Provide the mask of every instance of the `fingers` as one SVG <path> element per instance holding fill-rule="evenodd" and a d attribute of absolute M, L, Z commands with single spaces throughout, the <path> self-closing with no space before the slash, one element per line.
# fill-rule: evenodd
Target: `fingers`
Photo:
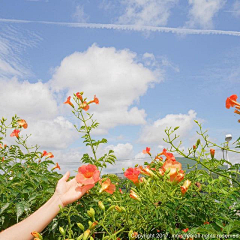
<path fill-rule="evenodd" d="M 79 186 L 75 189 L 77 192 L 81 192 L 81 195 L 83 195 L 89 190 L 95 186 L 95 184 L 88 184 L 90 185 Z"/>
<path fill-rule="evenodd" d="M 60 180 L 61 181 L 67 181 L 69 179 L 70 173 L 68 170 Z"/>

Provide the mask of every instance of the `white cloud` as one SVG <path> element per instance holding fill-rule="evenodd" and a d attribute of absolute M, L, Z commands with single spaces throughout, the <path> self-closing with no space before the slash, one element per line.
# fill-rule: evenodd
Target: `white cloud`
<path fill-rule="evenodd" d="M 238 18 L 239 16 L 240 18 L 240 1 L 238 0 L 236 0 L 233 5 L 232 11 L 231 11 L 233 15 L 234 16 Z"/>
<path fill-rule="evenodd" d="M 226 2 L 226 0 L 188 0 L 189 4 L 191 7 L 189 13 L 189 20 L 186 24 L 187 27 L 192 27 L 190 28 L 196 27 L 200 27 L 206 29 L 212 28 L 213 26 L 213 19 L 214 17 L 224 5 Z"/>
<path fill-rule="evenodd" d="M 114 150 L 114 153 L 118 160 L 116 160 L 116 164 L 110 165 L 109 163 L 107 169 L 103 169 L 103 173 L 117 173 L 122 172 L 122 168 L 124 167 L 128 167 L 132 166 L 138 162 L 134 163 L 133 148 L 132 144 L 128 143 L 124 144 L 120 143 L 116 145 L 107 145 L 109 146 L 100 145 L 100 146 L 97 152 L 97 156 L 100 157 L 104 155 L 102 154 L 108 153 L 109 149 Z M 88 148 L 83 147 L 85 148 L 73 148 L 65 150 L 57 150 L 53 151 L 54 156 L 54 161 L 59 162 L 59 163 L 63 170 L 64 171 L 70 170 L 73 174 L 82 164 L 80 160 L 81 160 L 83 153 L 89 153 L 91 156 L 91 150 Z"/>
<path fill-rule="evenodd" d="M 196 118 L 196 112 L 192 110 L 191 110 L 186 114 L 169 114 L 164 117 L 164 118 L 156 120 L 153 124 L 149 124 L 143 127 L 139 140 L 139 142 L 149 144 L 151 143 L 166 146 L 166 143 L 162 140 L 167 138 L 166 137 L 165 129 L 170 127 L 174 128 L 175 127 L 180 126 L 176 133 L 182 137 L 186 137 L 190 132 L 195 124 L 193 120 Z"/>
<path fill-rule="evenodd" d="M 80 5 L 76 6 L 76 9 L 72 16 L 74 20 L 75 19 L 77 22 L 81 22 L 84 23 L 88 21 L 89 17 L 84 11 L 84 7 Z"/>
<path fill-rule="evenodd" d="M 106 133 L 107 129 L 112 128 L 118 125 L 134 125 L 145 124 L 145 118 L 146 114 L 143 109 L 139 109 L 132 105 L 138 101 L 140 97 L 144 95 L 149 87 L 152 87 L 154 83 L 160 82 L 163 78 L 161 72 L 157 70 L 153 71 L 145 67 L 142 63 L 138 63 L 136 60 L 137 55 L 127 49 L 119 51 L 112 47 L 110 48 L 101 48 L 93 44 L 86 52 L 76 52 L 64 59 L 56 70 L 49 84 L 51 85 L 52 90 L 61 93 L 67 91 L 69 96 L 78 91 L 84 91 L 85 96 L 92 98 L 96 94 L 100 101 L 100 105 L 91 105 L 90 110 L 95 112 L 95 117 L 100 123 L 101 133 Z"/>
<path fill-rule="evenodd" d="M 151 26 L 162 26 L 166 25 L 170 16 L 170 11 L 178 2 L 178 0 L 126 0 L 121 2 L 125 6 L 126 6 L 124 14 L 122 15 L 118 18 L 118 22 L 122 24 L 146 25 Z"/>
<path fill-rule="evenodd" d="M 106 149 L 104 149 L 107 153 L 109 150 L 113 150 L 114 151 L 114 155 L 118 158 L 116 159 L 128 159 L 132 157 L 133 152 L 133 148 L 132 144 L 128 143 L 124 144 L 120 144 L 120 143 L 115 146 L 114 145 L 110 145 L 104 148 Z"/>
<path fill-rule="evenodd" d="M 77 139 L 77 133 L 72 124 L 63 117 L 58 115 L 59 113 L 57 104 L 46 84 L 40 82 L 36 83 L 30 83 L 27 81 L 20 82 L 15 78 L 11 79 L 0 79 L 0 107 L 1 117 L 6 117 L 8 120 L 16 114 L 21 118 L 25 119 L 28 123 L 28 129 L 21 131 L 23 135 L 32 133 L 32 135 L 29 139 L 29 144 L 33 145 L 37 144 L 44 148 L 51 149 L 60 149 L 65 148 Z M 13 143 L 14 138 L 8 138 L 6 139 L 9 143 Z"/>
<path fill-rule="evenodd" d="M 52 120 L 43 120 L 31 121 L 30 120 L 28 129 L 23 132 L 25 132 L 29 134 L 31 133 L 32 135 L 29 139 L 29 144 L 33 145 L 37 144 L 43 148 L 48 149 L 46 150 L 60 149 L 64 149 L 66 148 L 72 143 L 78 139 L 78 134 L 77 132 L 71 123 L 63 117 L 61 116 L 60 116 Z"/>
<path fill-rule="evenodd" d="M 35 119 L 51 119 L 57 115 L 57 105 L 46 84 L 40 82 L 36 83 L 30 83 L 27 81 L 20 82 L 15 78 L 8 79 L 2 80 L 0 78 L 0 108 L 2 116 L 10 117 L 16 114 L 23 117 Z"/>

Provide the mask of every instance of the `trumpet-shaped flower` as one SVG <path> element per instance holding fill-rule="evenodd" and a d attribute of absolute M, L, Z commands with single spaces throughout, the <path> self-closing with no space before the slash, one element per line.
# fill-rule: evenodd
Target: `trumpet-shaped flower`
<path fill-rule="evenodd" d="M 147 146 L 146 149 L 142 151 L 144 154 L 148 154 L 151 155 L 150 150 L 149 146 L 148 148 Z"/>
<path fill-rule="evenodd" d="M 71 100 L 71 96 L 69 96 L 65 102 L 64 103 L 64 104 L 68 104 L 73 107 L 74 107 L 74 106 L 70 100 Z"/>
<path fill-rule="evenodd" d="M 163 158 L 158 155 L 155 157 L 155 160 L 163 161 Z"/>
<path fill-rule="evenodd" d="M 116 187 L 114 184 L 112 184 L 110 179 L 108 178 L 106 181 L 101 184 L 101 188 L 99 192 L 100 192 L 100 193 L 104 191 L 109 193 L 112 194 L 113 194 L 114 191 L 115 193 Z"/>
<path fill-rule="evenodd" d="M 139 166 L 139 169 L 141 173 L 142 174 L 153 177 L 155 175 L 152 171 L 152 170 L 149 169 L 149 167 L 144 168 L 141 166 Z"/>
<path fill-rule="evenodd" d="M 19 126 L 24 128 L 25 130 L 28 126 L 27 122 L 23 119 L 22 119 L 18 121 L 18 124 Z"/>
<path fill-rule="evenodd" d="M 94 100 L 90 101 L 89 104 L 92 103 L 94 103 L 99 104 L 99 100 L 96 96 L 95 94 L 94 96 Z"/>
<path fill-rule="evenodd" d="M 186 180 L 183 184 L 184 185 L 179 188 L 181 188 L 181 192 L 183 196 L 187 191 L 190 185 L 191 185 L 191 181 L 190 180 Z"/>
<path fill-rule="evenodd" d="M 58 163 L 56 163 L 56 165 L 51 169 L 53 170 L 57 168 L 60 170 L 61 170 L 61 169 Z"/>
<path fill-rule="evenodd" d="M 239 106 L 240 106 L 240 102 L 239 104 L 236 100 L 237 100 L 237 95 L 232 95 L 226 99 L 226 108 L 229 109 L 230 107 Z"/>
<path fill-rule="evenodd" d="M 17 129 L 13 130 L 13 131 L 10 135 L 10 137 L 14 137 L 14 136 L 18 138 L 19 138 L 19 134 L 20 130 L 18 129 Z"/>
<path fill-rule="evenodd" d="M 160 155 L 164 155 L 166 158 L 166 160 L 173 160 L 174 162 L 175 158 L 174 155 L 172 153 L 166 152 L 168 151 L 164 148 L 162 152 L 163 153 L 158 154 Z"/>
<path fill-rule="evenodd" d="M 49 154 L 47 151 L 43 151 L 42 156 L 43 158 L 45 156 L 47 158 L 52 158 L 55 156 L 51 153 L 53 152 L 49 152 Z"/>
<path fill-rule="evenodd" d="M 130 190 L 130 197 L 138 201 L 141 201 L 140 197 L 137 195 L 137 193 L 132 190 Z"/>
<path fill-rule="evenodd" d="M 49 152 L 46 157 L 49 158 L 53 158 L 55 156 L 51 153 L 53 152 Z"/>
<path fill-rule="evenodd" d="M 87 102 L 85 100 L 81 105 L 80 103 L 80 108 L 81 108 L 86 111 L 89 109 L 89 106 Z"/>
<path fill-rule="evenodd" d="M 77 182 L 85 185 L 92 184 L 94 184 L 100 180 L 100 172 L 95 165 L 87 164 L 89 165 L 84 165 L 80 167 L 79 166 L 78 173 L 76 176 L 76 178 Z"/>
<path fill-rule="evenodd" d="M 170 175 L 172 170 L 172 172 L 179 171 L 183 168 L 182 167 L 181 163 L 176 161 L 177 160 L 166 160 L 162 166 L 162 169 L 165 171 L 170 171 Z"/>
<path fill-rule="evenodd" d="M 175 171 L 177 172 L 171 175 L 170 173 L 170 181 L 173 182 L 179 183 L 179 182 L 183 180 L 185 175 L 183 170 L 179 170 L 181 171 Z"/>
<path fill-rule="evenodd" d="M 77 98 L 81 100 L 82 103 L 83 101 L 82 94 L 79 92 L 77 92 L 76 95 Z"/>
<path fill-rule="evenodd" d="M 125 177 L 134 182 L 132 183 L 139 183 L 139 181 L 138 177 L 140 173 L 141 172 L 137 169 L 139 168 L 128 168 L 124 174 Z"/>
<path fill-rule="evenodd" d="M 236 109 L 235 109 L 234 113 L 239 114 L 240 116 L 240 111 Z"/>

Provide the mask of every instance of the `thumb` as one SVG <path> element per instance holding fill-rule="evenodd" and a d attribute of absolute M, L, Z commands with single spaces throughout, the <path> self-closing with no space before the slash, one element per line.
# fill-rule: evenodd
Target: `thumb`
<path fill-rule="evenodd" d="M 67 181 L 69 179 L 70 173 L 68 170 L 60 180 L 65 181 Z"/>

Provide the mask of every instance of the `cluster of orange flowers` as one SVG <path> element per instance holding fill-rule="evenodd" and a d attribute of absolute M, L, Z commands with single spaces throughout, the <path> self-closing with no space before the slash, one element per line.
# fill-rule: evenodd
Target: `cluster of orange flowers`
<path fill-rule="evenodd" d="M 162 175 L 166 174 L 165 173 L 169 176 L 169 180 L 174 183 L 178 183 L 182 181 L 184 178 L 185 174 L 183 170 L 182 171 L 182 166 L 180 162 L 176 161 L 176 160 L 173 154 L 166 151 L 168 150 L 164 149 L 163 148 L 163 152 L 159 154 L 155 157 L 155 161 L 157 159 L 163 162 L 163 158 L 158 156 L 164 155 L 166 158 L 161 168 L 158 169 L 158 172 Z M 128 168 L 126 172 L 124 173 L 125 177 L 129 179 L 136 185 L 140 184 L 139 183 L 144 181 L 144 178 L 138 178 L 140 174 L 141 174 L 152 177 L 156 176 L 156 169 L 152 167 L 151 169 L 149 165 L 145 168 L 141 166 L 133 168 Z M 181 187 L 180 186 L 181 190 L 183 196 L 191 185 L 191 181 L 187 179 Z M 151 157 L 150 149 L 148 146 L 145 151 L 144 149 L 142 153 L 149 154 Z M 140 200 L 135 196 L 137 195 L 133 193 L 129 196 L 137 200 Z"/>
<path fill-rule="evenodd" d="M 28 126 L 27 122 L 23 119 L 20 119 L 18 122 L 19 127 L 22 128 L 22 126 L 25 130 Z M 20 129 L 14 129 L 12 133 L 11 132 L 10 137 L 16 137 L 18 140 L 19 138 Z"/>
<path fill-rule="evenodd" d="M 81 106 L 79 107 L 86 111 L 89 109 L 89 104 L 94 103 L 99 104 L 99 99 L 95 96 L 97 95 L 94 95 L 94 99 L 88 102 L 87 101 L 83 99 L 82 94 L 83 96 L 83 92 L 78 92 L 77 91 L 76 96 L 81 102 L 79 106 Z M 64 103 L 64 104 L 68 104 L 73 107 L 74 107 L 73 103 L 71 101 L 71 96 L 69 96 L 65 102 Z"/>
<path fill-rule="evenodd" d="M 235 107 L 234 113 L 239 114 L 240 116 L 240 103 L 237 102 L 237 97 L 238 99 L 237 95 L 232 95 L 226 99 L 226 108 L 229 109 L 231 107 Z M 240 119 L 238 121 L 240 124 Z"/>

